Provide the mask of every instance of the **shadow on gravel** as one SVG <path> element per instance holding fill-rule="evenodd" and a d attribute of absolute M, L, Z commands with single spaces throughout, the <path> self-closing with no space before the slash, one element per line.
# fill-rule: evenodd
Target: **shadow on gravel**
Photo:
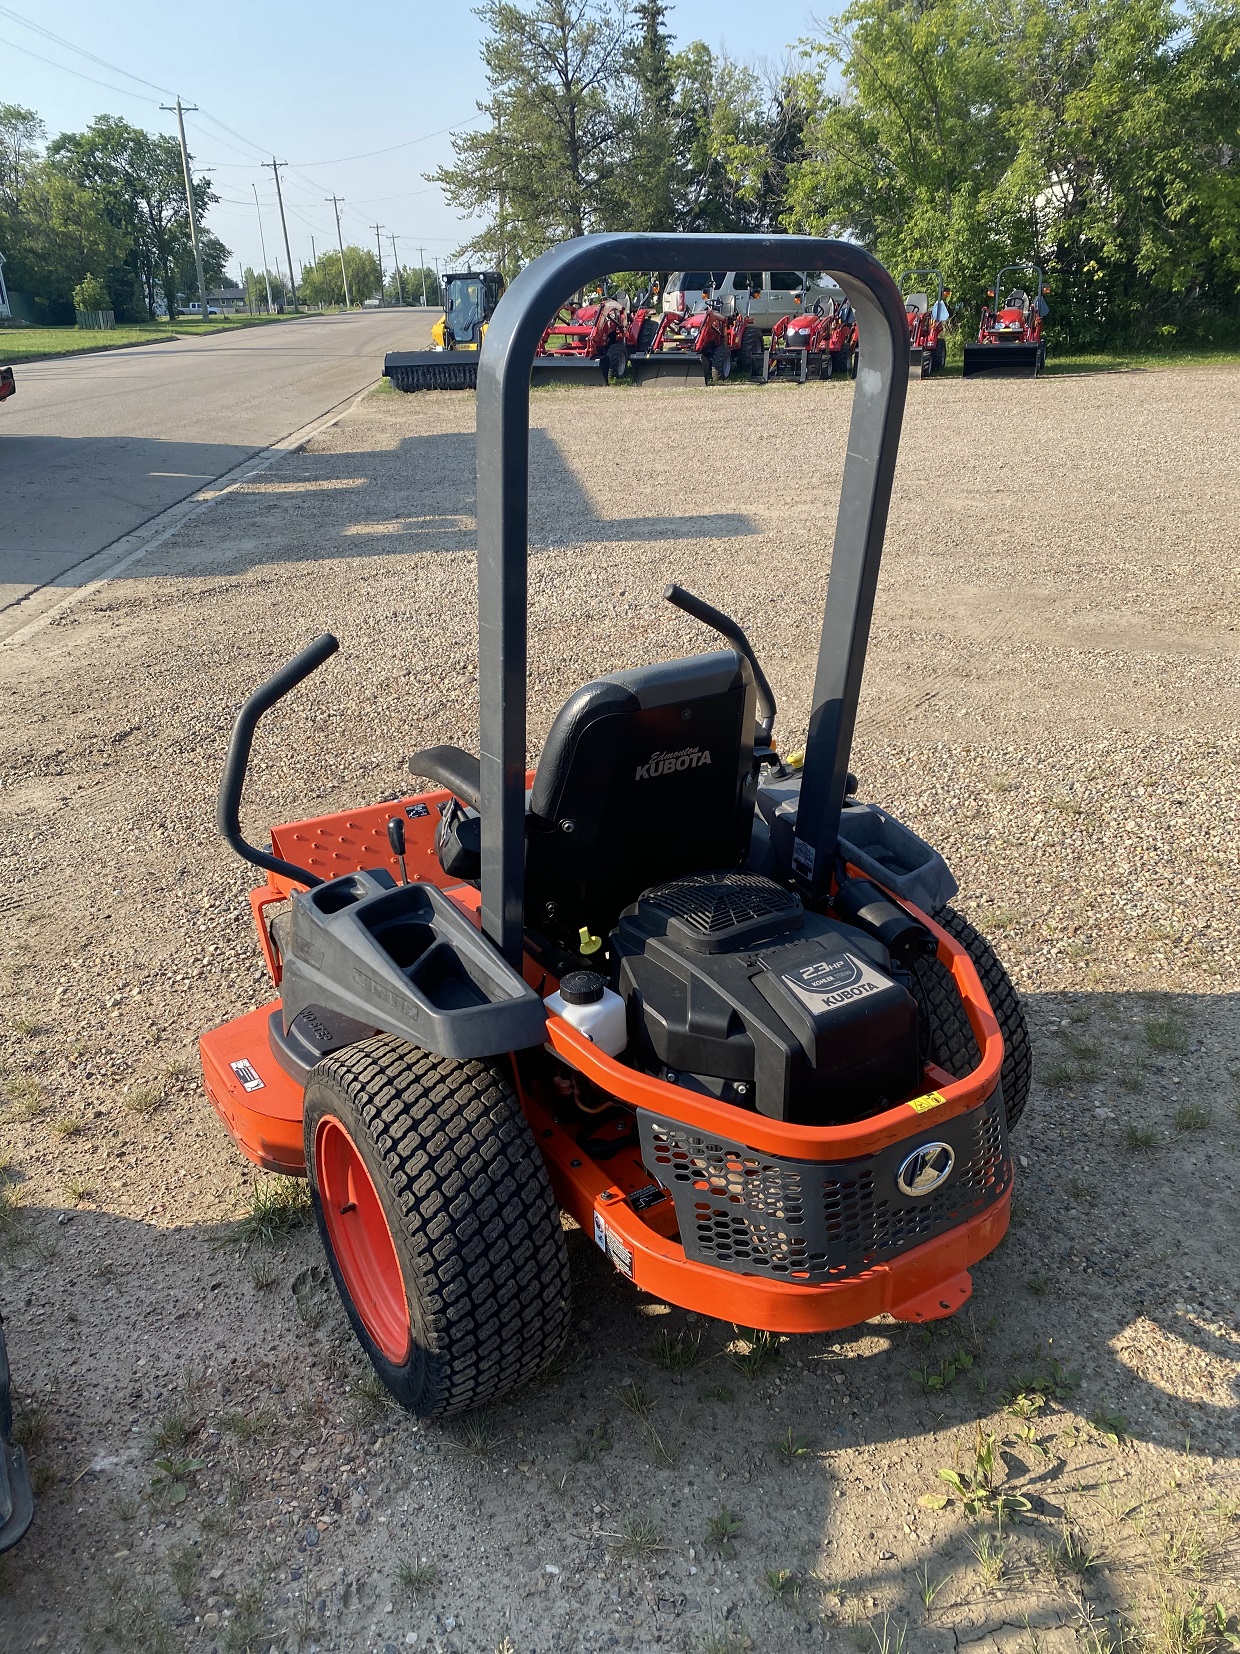
<path fill-rule="evenodd" d="M 399 1596 L 396 1568 L 411 1548 L 433 1555 L 445 1576 L 440 1601 L 408 1620 L 424 1642 L 441 1630 L 430 1611 L 471 1596 L 472 1647 L 492 1648 L 511 1628 L 521 1648 L 575 1651 L 589 1623 L 624 1647 L 699 1650 L 729 1621 L 765 1648 L 815 1646 L 824 1626 L 907 1626 L 915 1650 L 949 1650 L 1006 1624 L 1035 1629 L 1048 1651 L 1072 1614 L 1125 1608 L 1129 1548 L 1213 1543 L 1210 1513 L 1236 1463 L 1237 1340 L 1227 1278 L 1231 1233 L 1216 1176 L 1230 1166 L 1238 1132 L 1221 1081 L 1236 1053 L 1238 996 L 1069 994 L 1028 996 L 1041 1081 L 1013 1141 L 1020 1163 L 1013 1231 L 975 1271 L 975 1298 L 959 1317 L 925 1328 L 880 1321 L 837 1333 L 768 1341 L 649 1299 L 619 1277 L 580 1230 L 568 1234 L 576 1312 L 568 1348 L 542 1377 L 483 1415 L 420 1427 L 376 1392 L 331 1290 L 314 1233 L 303 1225 L 240 1249 L 230 1223 L 162 1228 L 90 1208 L 16 1207 L 0 1269 L 19 1422 L 24 1418 L 41 1503 L 19 1557 L 18 1619 L 64 1597 L 63 1555 L 106 1523 L 110 1556 L 141 1542 L 155 1567 L 149 1611 L 186 1633 L 214 1587 L 203 1572 L 179 1602 L 169 1586 L 188 1537 L 239 1581 L 261 1546 L 270 1629 L 292 1630 L 296 1602 L 313 1595 L 328 1619 Z M 105 1600 L 111 1562 L 84 1562 L 73 1603 Z M 176 1214 L 181 1166 L 150 1196 L 165 1223 Z M 98 1129 L 100 1173 L 114 1158 L 107 1123 Z M 379 1527 L 355 1522 L 359 1486 Z M 1160 1458 L 1133 1451 L 1142 1439 L 1168 1450 Z M 222 1132 L 210 1153 L 237 1159 Z M 22 1154 L 7 1172 L 21 1192 Z M 175 1449 L 152 1439 L 180 1430 Z"/>

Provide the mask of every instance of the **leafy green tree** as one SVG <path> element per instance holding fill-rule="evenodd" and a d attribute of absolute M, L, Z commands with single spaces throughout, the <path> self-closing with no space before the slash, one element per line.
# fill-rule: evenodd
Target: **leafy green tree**
<path fill-rule="evenodd" d="M 431 175 L 450 203 L 469 216 L 483 218 L 487 226 L 472 244 L 473 252 L 506 274 L 562 239 L 607 226 L 620 150 L 621 114 L 616 92 L 624 73 L 630 25 L 622 0 L 532 0 L 524 6 L 508 0 L 486 0 L 475 12 L 486 30 L 482 50 L 490 97 L 478 107 L 490 120 L 485 129 L 453 134 L 454 164 Z"/>
<path fill-rule="evenodd" d="M 617 176 L 618 189 L 612 220 L 606 227 L 655 232 L 672 229 L 679 223 L 679 203 L 685 169 L 678 141 L 676 104 L 678 85 L 676 61 L 666 24 L 667 6 L 663 0 L 637 0 L 632 13 L 634 35 L 624 47 L 623 66 L 631 88 L 631 102 L 621 126 L 625 157 Z"/>
<path fill-rule="evenodd" d="M 155 309 L 157 289 L 163 293 L 170 318 L 175 314 L 180 272 L 190 254 L 190 227 L 179 144 L 171 136 L 148 133 L 117 117 L 100 116 L 82 133 L 64 133 L 54 140 L 48 151 L 53 165 L 76 183 L 97 195 L 114 227 L 130 242 L 148 307 Z M 208 179 L 198 178 L 192 182 L 200 221 L 208 206 L 218 199 Z"/>
<path fill-rule="evenodd" d="M 106 283 L 89 272 L 73 289 L 73 300 L 77 310 L 90 312 L 111 310 L 110 294 Z"/>
<path fill-rule="evenodd" d="M 299 286 L 299 296 L 309 305 L 343 305 L 345 298 L 339 250 L 333 249 L 320 254 L 315 264 L 304 266 Z M 380 296 L 380 267 L 375 253 L 354 245 L 345 245 L 344 262 L 348 280 L 349 297 L 353 305 L 359 305 L 366 299 Z"/>

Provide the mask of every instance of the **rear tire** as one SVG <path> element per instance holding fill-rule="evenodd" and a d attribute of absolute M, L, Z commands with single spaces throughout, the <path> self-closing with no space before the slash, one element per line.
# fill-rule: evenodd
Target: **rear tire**
<path fill-rule="evenodd" d="M 331 1055 L 312 1070 L 305 1092 L 304 1134 L 314 1214 L 340 1297 L 356 1335 L 380 1378 L 402 1406 L 422 1417 L 444 1417 L 482 1404 L 528 1380 L 560 1349 L 567 1334 L 571 1301 L 565 1239 L 550 1182 L 502 1062 L 442 1059 L 381 1034 Z"/>
<path fill-rule="evenodd" d="M 997 1021 L 1005 1045 L 1001 1073 L 1006 1119 L 1009 1130 L 1017 1124 L 1026 1107 L 1032 1075 L 1032 1054 L 1023 1006 L 1006 970 L 985 938 L 957 911 L 946 905 L 932 916 L 970 955 Z M 913 991 L 930 1028 L 930 1059 L 959 1079 L 980 1062 L 980 1051 L 950 970 L 935 958 L 918 962 L 914 969 Z"/>
<path fill-rule="evenodd" d="M 640 329 L 636 347 L 637 352 L 648 353 L 658 332 L 659 323 L 655 318 L 649 317 L 643 321 Z"/>
<path fill-rule="evenodd" d="M 755 327 L 745 327 L 738 352 L 738 365 L 754 378 L 761 377 L 763 362 L 763 339 L 760 330 Z"/>
<path fill-rule="evenodd" d="M 939 340 L 934 347 L 932 363 L 932 372 L 939 375 L 945 370 L 946 362 L 946 345 L 944 340 Z"/>
<path fill-rule="evenodd" d="M 732 370 L 732 354 L 730 348 L 724 339 L 710 353 L 710 378 L 713 383 L 723 382 L 729 378 Z"/>

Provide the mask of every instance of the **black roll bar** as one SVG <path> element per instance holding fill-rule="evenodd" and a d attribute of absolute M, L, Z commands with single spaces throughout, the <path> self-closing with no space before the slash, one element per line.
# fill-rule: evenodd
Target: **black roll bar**
<path fill-rule="evenodd" d="M 527 558 L 530 371 L 547 319 L 580 287 L 620 269 L 788 269 L 828 272 L 846 293 L 857 314 L 862 350 L 854 397 L 814 689 L 793 855 L 796 879 L 811 898 L 825 891 L 831 876 L 907 387 L 909 340 L 902 295 L 883 265 L 853 243 L 798 236 L 619 233 L 573 238 L 537 258 L 511 284 L 492 317 L 478 360 L 477 423 L 482 927 L 512 965 L 520 969 L 523 933 L 527 666 Z"/>
<path fill-rule="evenodd" d="M 323 633 L 302 650 L 260 686 L 244 701 L 234 725 L 217 802 L 216 819 L 218 830 L 233 850 L 244 860 L 268 872 L 275 872 L 312 888 L 324 882 L 320 877 L 247 842 L 242 833 L 239 819 L 242 794 L 256 726 L 263 715 L 337 651 L 340 643 L 331 633 Z"/>

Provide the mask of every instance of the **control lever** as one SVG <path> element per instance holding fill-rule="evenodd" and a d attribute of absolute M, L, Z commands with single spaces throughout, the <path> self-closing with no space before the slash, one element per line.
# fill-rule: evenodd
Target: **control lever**
<path fill-rule="evenodd" d="M 746 635 L 737 623 L 720 610 L 674 583 L 668 583 L 663 592 L 664 599 L 718 632 L 735 645 L 749 663 L 754 675 L 759 713 L 758 732 L 764 743 L 769 744 L 777 709 L 775 699 L 768 680 Z"/>
<path fill-rule="evenodd" d="M 403 819 L 399 817 L 392 817 L 387 824 L 387 837 L 391 848 L 399 866 L 402 884 L 409 884 L 405 858 L 405 827 Z"/>

